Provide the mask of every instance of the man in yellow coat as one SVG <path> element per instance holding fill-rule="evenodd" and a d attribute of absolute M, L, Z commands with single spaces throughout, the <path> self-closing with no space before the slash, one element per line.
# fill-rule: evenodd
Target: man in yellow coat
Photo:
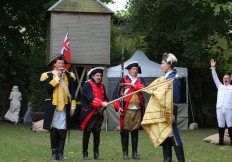
<path fill-rule="evenodd" d="M 64 160 L 63 154 L 67 130 L 69 127 L 70 116 L 73 116 L 76 108 L 76 103 L 73 83 L 75 79 L 74 74 L 64 69 L 64 64 L 68 62 L 64 55 L 58 54 L 51 59 L 49 64 L 53 66 L 53 71 L 46 72 L 41 75 L 40 81 L 44 82 L 47 93 L 47 98 L 45 99 L 44 118 L 44 123 L 43 128 L 49 130 L 50 130 L 50 140 L 51 144 L 52 154 L 51 160 Z"/>

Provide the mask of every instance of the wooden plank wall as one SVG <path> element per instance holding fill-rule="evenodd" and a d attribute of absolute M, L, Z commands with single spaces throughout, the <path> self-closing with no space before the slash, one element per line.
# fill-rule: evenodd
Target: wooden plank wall
<path fill-rule="evenodd" d="M 61 46 L 63 42 L 66 32 L 69 31 L 70 38 L 71 58 L 71 63 L 74 64 L 78 64 L 78 65 L 82 64 L 109 65 L 110 63 L 110 43 L 111 21 L 111 14 L 99 14 L 77 13 L 69 13 L 51 12 L 50 19 L 50 31 L 47 33 L 50 34 L 48 38 L 49 44 L 48 52 L 49 58 L 60 52 Z"/>

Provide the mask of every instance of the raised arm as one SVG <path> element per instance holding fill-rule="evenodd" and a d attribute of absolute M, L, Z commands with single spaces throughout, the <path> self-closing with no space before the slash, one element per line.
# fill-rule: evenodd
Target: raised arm
<path fill-rule="evenodd" d="M 216 67 L 216 61 L 213 59 L 211 59 L 210 62 L 211 66 L 212 74 L 213 79 L 217 88 L 219 88 L 220 84 L 221 86 L 222 84 L 219 79 L 215 69 Z"/>

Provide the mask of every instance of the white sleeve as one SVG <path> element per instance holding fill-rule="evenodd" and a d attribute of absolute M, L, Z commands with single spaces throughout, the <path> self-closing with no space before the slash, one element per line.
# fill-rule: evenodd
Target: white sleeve
<path fill-rule="evenodd" d="M 71 109 L 75 110 L 76 108 L 76 106 L 71 106 Z"/>
<path fill-rule="evenodd" d="M 220 84 L 221 86 L 222 84 L 219 79 L 215 69 L 216 68 L 212 68 L 211 66 L 212 72 L 212 76 L 214 81 L 217 88 L 219 88 Z"/>
<path fill-rule="evenodd" d="M 60 78 L 56 76 L 55 79 L 58 83 L 60 82 Z"/>

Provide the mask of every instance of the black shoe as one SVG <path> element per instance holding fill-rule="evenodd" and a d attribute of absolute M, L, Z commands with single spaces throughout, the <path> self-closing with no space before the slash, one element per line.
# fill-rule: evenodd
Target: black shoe
<path fill-rule="evenodd" d="M 58 157 L 57 150 L 52 150 L 52 153 L 51 160 L 58 160 Z"/>
<path fill-rule="evenodd" d="M 140 159 L 137 154 L 138 153 L 133 153 L 132 158 L 136 160 L 139 160 Z"/>
<path fill-rule="evenodd" d="M 104 159 L 99 156 L 99 152 L 98 149 L 94 151 L 94 159 L 97 160 L 102 160 Z"/>
<path fill-rule="evenodd" d="M 86 156 L 82 158 L 84 159 L 82 160 L 89 160 L 87 156 Z"/>
<path fill-rule="evenodd" d="M 58 159 L 56 160 L 64 161 L 64 157 L 62 153 L 58 153 Z"/>
<path fill-rule="evenodd" d="M 123 160 L 128 160 L 129 159 L 128 154 L 129 153 L 125 152 L 123 154 Z"/>
<path fill-rule="evenodd" d="M 88 152 L 83 152 L 83 160 L 89 160 L 88 157 Z"/>

